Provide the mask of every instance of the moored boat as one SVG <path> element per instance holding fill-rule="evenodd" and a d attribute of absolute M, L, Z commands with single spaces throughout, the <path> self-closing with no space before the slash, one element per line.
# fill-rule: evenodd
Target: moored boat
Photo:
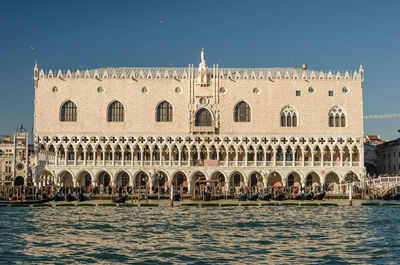
<path fill-rule="evenodd" d="M 272 198 L 272 194 L 261 194 L 259 197 L 260 200 L 268 201 Z"/>
<path fill-rule="evenodd" d="M 128 197 L 128 195 L 124 195 L 126 196 L 123 196 L 119 198 L 112 198 L 112 202 L 115 203 L 125 203 L 125 202 Z"/>
<path fill-rule="evenodd" d="M 0 201 L 0 204 L 3 205 L 27 205 L 36 204 L 40 204 L 48 202 L 55 200 L 55 197 L 49 197 L 51 198 L 47 198 L 40 200 L 30 200 L 12 201 Z"/>

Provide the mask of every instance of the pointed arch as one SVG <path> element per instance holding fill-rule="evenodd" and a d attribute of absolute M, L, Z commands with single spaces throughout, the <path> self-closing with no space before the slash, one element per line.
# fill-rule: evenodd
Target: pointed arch
<path fill-rule="evenodd" d="M 157 105 L 156 110 L 156 122 L 172 122 L 173 120 L 173 110 L 172 106 L 169 102 L 164 100 Z"/>
<path fill-rule="evenodd" d="M 77 107 L 75 103 L 70 100 L 68 100 L 61 105 L 60 112 L 60 121 L 65 122 L 73 122 L 77 121 Z"/>
<path fill-rule="evenodd" d="M 346 127 L 346 114 L 342 107 L 336 106 L 335 106 L 331 108 L 328 115 L 329 122 L 328 123 L 329 127 Z"/>
<path fill-rule="evenodd" d="M 196 112 L 195 119 L 195 126 L 212 126 L 212 116 L 210 111 L 204 108 L 202 108 Z"/>
<path fill-rule="evenodd" d="M 281 111 L 280 115 L 281 127 L 297 127 L 298 123 L 298 116 L 296 110 L 291 106 L 285 106 Z"/>
<path fill-rule="evenodd" d="M 108 107 L 107 112 L 107 121 L 110 122 L 123 122 L 125 117 L 125 114 L 124 107 L 121 102 L 117 101 L 113 101 Z"/>
<path fill-rule="evenodd" d="M 240 101 L 235 105 L 234 112 L 234 121 L 237 122 L 250 122 L 251 120 L 251 110 L 249 104 L 248 104 L 244 101 Z"/>

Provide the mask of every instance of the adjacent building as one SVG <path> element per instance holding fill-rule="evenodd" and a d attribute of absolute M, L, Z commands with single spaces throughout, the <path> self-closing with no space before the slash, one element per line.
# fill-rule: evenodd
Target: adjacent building
<path fill-rule="evenodd" d="M 33 145 L 29 145 L 29 136 L 25 129 L 21 125 L 14 134 L 13 142 L 10 136 L 3 136 L 0 141 L 0 185 L 6 186 L 32 185 L 32 170 L 35 160 Z"/>
<path fill-rule="evenodd" d="M 288 67 L 254 68 L 222 68 L 217 65 L 207 66 L 203 49 L 199 66 L 190 65 L 181 68 L 167 67 L 105 67 L 82 71 L 40 70 L 35 64 L 34 71 L 35 101 L 34 126 L 36 158 L 34 185 L 42 185 L 53 182 L 65 186 L 87 186 L 91 185 L 116 186 L 155 185 L 156 181 L 185 186 L 190 189 L 198 179 L 217 180 L 225 188 L 243 185 L 250 186 L 267 186 L 271 185 L 300 186 L 320 185 L 344 182 L 349 179 L 360 179 L 365 175 L 363 137 L 363 85 L 364 71 L 361 65 L 358 72 L 326 72 L 309 70 L 305 64 L 301 69 Z"/>
<path fill-rule="evenodd" d="M 377 174 L 390 174 L 390 175 L 394 174 L 399 175 L 400 173 L 400 138 L 390 141 L 385 142 L 377 146 L 376 150 L 377 160 Z"/>

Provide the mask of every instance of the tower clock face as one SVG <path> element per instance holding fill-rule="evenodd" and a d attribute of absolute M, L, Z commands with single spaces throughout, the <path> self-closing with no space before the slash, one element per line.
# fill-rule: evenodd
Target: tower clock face
<path fill-rule="evenodd" d="M 24 165 L 20 163 L 16 165 L 18 171 L 19 170 L 23 170 L 24 166 Z"/>

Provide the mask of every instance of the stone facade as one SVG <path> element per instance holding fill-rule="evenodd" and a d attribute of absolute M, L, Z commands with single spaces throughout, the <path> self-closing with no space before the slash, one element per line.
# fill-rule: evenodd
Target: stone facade
<path fill-rule="evenodd" d="M 383 143 L 377 146 L 376 150 L 377 158 L 377 174 L 393 174 L 400 175 L 400 138 L 394 140 Z"/>
<path fill-rule="evenodd" d="M 110 179 L 110 185 L 140 184 L 139 175 L 148 180 L 152 186 L 156 173 L 162 174 L 167 182 L 174 183 L 178 174 L 190 188 L 197 178 L 218 179 L 227 187 L 239 185 L 292 185 L 321 184 L 344 181 L 348 174 L 360 178 L 364 176 L 363 149 L 363 114 L 362 87 L 364 72 L 361 66 L 359 72 L 325 73 L 305 69 L 285 68 L 221 68 L 217 65 L 207 66 L 202 52 L 202 60 L 198 68 L 191 65 L 185 68 L 131 68 L 127 67 L 105 68 L 72 72 L 57 72 L 34 69 L 35 93 L 35 144 L 37 153 L 36 184 L 47 183 L 44 179 L 64 185 L 75 185 L 104 184 L 104 176 Z M 115 100 L 122 104 L 123 112 L 122 122 L 108 121 L 108 110 Z M 157 122 L 157 108 L 166 101 L 172 109 L 171 121 Z M 62 121 L 63 104 L 72 101 L 76 111 L 76 121 Z M 201 112 L 211 119 L 201 124 Z M 248 109 L 239 109 L 240 104 L 245 105 Z"/>
<path fill-rule="evenodd" d="M 34 152 L 33 145 L 29 145 L 28 138 L 28 133 L 23 129 L 21 125 L 14 134 L 14 141 L 11 141 L 11 137 L 4 137 L 0 142 L 0 185 L 4 186 L 21 185 L 32 185 L 32 169 L 34 164 L 35 158 Z"/>

